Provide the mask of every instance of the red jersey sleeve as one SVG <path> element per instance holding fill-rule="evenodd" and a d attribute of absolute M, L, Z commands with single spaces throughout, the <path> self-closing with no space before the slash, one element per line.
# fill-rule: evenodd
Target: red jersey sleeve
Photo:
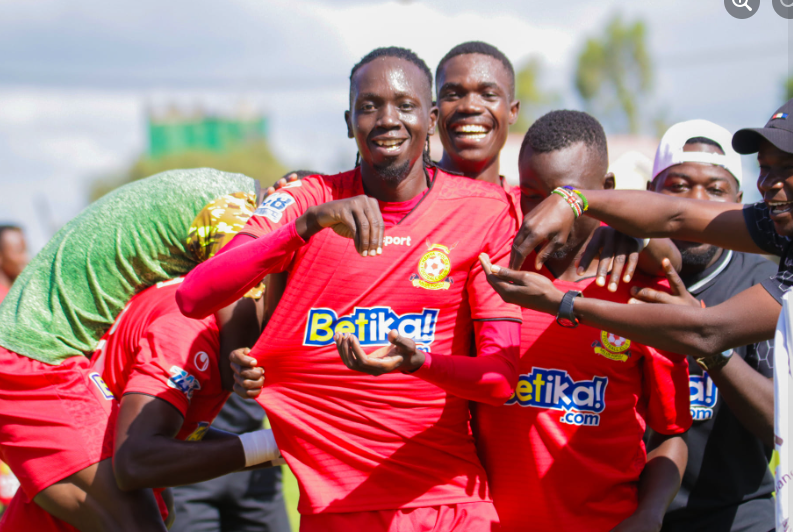
<path fill-rule="evenodd" d="M 164 400 L 173 406 L 185 416 L 194 392 L 201 389 L 201 378 L 209 375 L 208 366 L 217 359 L 218 343 L 218 334 L 214 324 L 208 327 L 207 320 L 193 320 L 174 315 L 168 315 L 153 322 L 143 337 L 124 393 L 143 393 Z"/>
<path fill-rule="evenodd" d="M 488 283 L 481 263 L 477 260 L 473 265 L 466 287 L 471 308 L 472 319 L 479 320 L 508 319 L 521 322 L 521 309 L 517 306 L 504 302 L 498 294 Z M 482 247 L 482 251 L 488 254 L 492 263 L 508 267 L 508 260 L 515 234 L 515 215 L 510 206 L 505 204 L 503 210 L 485 233 Z"/>
<path fill-rule="evenodd" d="M 692 418 L 690 413 L 689 370 L 688 362 L 685 356 L 659 351 L 646 346 L 647 352 L 643 361 L 644 386 L 643 391 L 646 408 L 645 418 L 649 426 L 656 432 L 667 435 L 680 434 L 689 429 L 692 423 Z"/>
<path fill-rule="evenodd" d="M 309 207 L 318 205 L 332 200 L 332 191 L 330 187 L 322 176 L 309 176 L 301 180 L 287 185 L 265 199 L 249 219 L 246 225 L 240 232 L 257 238 L 293 221 L 303 214 Z"/>

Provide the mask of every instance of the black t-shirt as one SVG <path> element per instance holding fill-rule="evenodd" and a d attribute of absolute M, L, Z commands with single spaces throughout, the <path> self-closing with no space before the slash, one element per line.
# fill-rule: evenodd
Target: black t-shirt
<path fill-rule="evenodd" d="M 265 417 L 265 413 L 261 406 L 254 400 L 246 400 L 232 393 L 228 400 L 213 422 L 211 427 L 236 434 L 240 434 L 261 429 L 263 426 L 263 421 Z"/>
<path fill-rule="evenodd" d="M 737 531 L 766 532 L 774 528 L 774 504 L 770 494 L 774 491 L 774 478 L 768 466 L 772 450 L 765 447 L 761 441 L 745 428 L 719 396 L 717 389 L 707 374 L 689 357 L 691 405 L 693 424 L 687 435 L 689 458 L 681 487 L 666 514 L 663 531 Z M 716 263 L 701 273 L 683 280 L 690 292 L 709 307 L 717 305 L 774 275 L 776 265 L 760 256 L 724 250 Z M 754 369 L 767 377 L 773 376 L 773 343 L 769 341 L 735 349 L 735 354 L 740 356 Z"/>
<path fill-rule="evenodd" d="M 791 253 L 791 238 L 779 235 L 776 231 L 767 206 L 763 201 L 744 207 L 743 213 L 746 224 L 752 238 L 757 246 L 766 252 L 781 257 L 777 272 L 774 276 L 763 280 L 762 285 L 781 305 L 783 296 L 793 285 L 793 257 Z"/>

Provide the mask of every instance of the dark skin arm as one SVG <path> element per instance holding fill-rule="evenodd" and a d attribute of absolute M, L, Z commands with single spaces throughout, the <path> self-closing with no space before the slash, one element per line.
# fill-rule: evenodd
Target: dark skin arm
<path fill-rule="evenodd" d="M 156 487 L 170 487 L 200 482 L 242 469 L 245 465 L 245 456 L 241 442 L 235 435 L 211 429 L 202 442 L 187 442 L 174 439 L 184 421 L 181 413 L 168 402 L 148 395 L 129 393 L 122 397 L 116 428 L 116 439 L 113 466 L 118 485 L 124 491 Z"/>
<path fill-rule="evenodd" d="M 773 380 L 762 375 L 756 371 L 740 356 L 732 356 L 729 362 L 721 368 L 713 369 L 708 372 L 718 389 L 721 396 L 741 423 L 751 432 L 768 446 L 773 448 L 774 424 L 774 391 Z M 673 292 L 672 295 L 647 288 L 635 291 L 634 295 L 641 301 L 692 306 L 696 308 L 701 308 L 700 302 L 688 293 L 683 282 L 670 265 L 665 264 L 665 272 Z"/>
<path fill-rule="evenodd" d="M 675 198 L 644 191 L 586 190 L 585 194 L 589 203 L 589 208 L 585 215 L 591 216 L 628 235 L 639 238 L 673 238 L 695 242 L 710 243 L 724 248 L 751 253 L 763 252 L 754 242 L 746 226 L 740 204 Z M 548 258 L 566 242 L 575 218 L 572 209 L 557 194 L 552 194 L 526 215 L 513 244 L 510 268 L 517 270 L 536 247 L 546 242 L 538 253 L 535 266 L 538 270 Z"/>
<path fill-rule="evenodd" d="M 220 350 L 219 367 L 223 388 L 228 391 L 233 390 L 234 378 L 229 363 L 229 354 L 234 350 L 240 348 L 252 348 L 260 336 L 263 310 L 263 302 L 248 298 L 243 298 L 216 313 L 216 318 L 220 332 Z"/>
<path fill-rule="evenodd" d="M 639 486 L 639 503 L 635 512 L 629 517 L 612 530 L 612 532 L 656 532 L 660 531 L 666 510 L 671 503 L 679 489 L 688 458 L 688 448 L 682 436 L 665 436 L 652 432 L 649 447 L 653 449 L 647 454 L 647 462 L 640 477 Z"/>

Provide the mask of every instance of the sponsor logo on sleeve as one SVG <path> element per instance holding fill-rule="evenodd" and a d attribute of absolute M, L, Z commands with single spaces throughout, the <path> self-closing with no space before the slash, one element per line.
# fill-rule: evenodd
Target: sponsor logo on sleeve
<path fill-rule="evenodd" d="M 286 208 L 295 203 L 294 199 L 291 195 L 283 193 L 276 193 L 267 197 L 264 201 L 254 213 L 256 215 L 266 217 L 276 224 L 280 221 Z"/>
<path fill-rule="evenodd" d="M 201 389 L 200 382 L 193 376 L 178 366 L 172 366 L 170 369 L 171 375 L 168 380 L 167 383 L 169 387 L 174 388 L 182 392 L 186 396 L 188 400 L 192 399 L 193 392 Z"/>
<path fill-rule="evenodd" d="M 630 351 L 631 341 L 627 339 L 604 330 L 601 330 L 600 341 L 595 341 L 592 345 L 595 353 L 611 360 L 623 362 L 627 361 L 631 355 Z"/>
<path fill-rule="evenodd" d="M 409 279 L 414 287 L 432 290 L 448 290 L 454 281 L 449 275 L 451 271 L 451 261 L 449 256 L 457 244 L 453 244 L 450 248 L 440 244 L 431 244 L 428 240 L 426 243 L 428 250 L 419 260 L 418 269 L 418 274 L 412 274 Z"/>
<path fill-rule="evenodd" d="M 325 308 L 309 309 L 303 346 L 324 346 L 332 344 L 334 333 L 346 333 L 355 335 L 362 346 L 381 346 L 388 345 L 388 333 L 394 328 L 402 336 L 410 338 L 418 345 L 429 351 L 435 336 L 435 331 L 439 313 L 438 309 L 425 309 L 420 313 L 408 313 L 400 315 L 394 312 L 391 307 L 356 307 L 351 314 L 339 317 L 334 310 Z"/>
<path fill-rule="evenodd" d="M 515 392 L 505 404 L 561 411 L 560 423 L 581 426 L 600 426 L 600 415 L 606 407 L 605 392 L 608 382 L 608 377 L 595 377 L 590 380 L 573 381 L 565 370 L 538 368 L 534 367 L 529 374 L 520 375 Z"/>
<path fill-rule="evenodd" d="M 714 408 L 718 399 L 718 390 L 706 371 L 701 375 L 689 375 L 690 409 L 692 418 L 696 421 L 702 421 L 711 419 L 714 414 Z"/>
<path fill-rule="evenodd" d="M 194 365 L 198 371 L 203 372 L 207 369 L 209 365 L 210 359 L 209 355 L 205 352 L 202 351 L 195 354 L 194 359 Z"/>
<path fill-rule="evenodd" d="M 203 439 L 210 427 L 210 422 L 203 421 L 199 422 L 197 428 L 184 440 L 192 442 L 199 441 Z"/>
<path fill-rule="evenodd" d="M 89 374 L 90 379 L 98 389 L 102 396 L 107 400 L 114 400 L 115 398 L 111 391 L 99 373 L 95 372 Z"/>

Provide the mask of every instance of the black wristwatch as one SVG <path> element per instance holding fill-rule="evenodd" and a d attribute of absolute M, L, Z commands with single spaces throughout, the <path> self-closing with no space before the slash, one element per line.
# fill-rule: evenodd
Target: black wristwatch
<path fill-rule="evenodd" d="M 714 355 L 695 359 L 695 362 L 705 371 L 710 371 L 721 368 L 727 364 L 734 353 L 734 350 L 731 349 Z"/>
<path fill-rule="evenodd" d="M 574 328 L 578 326 L 579 322 L 574 313 L 574 300 L 577 296 L 583 297 L 582 292 L 573 290 L 569 290 L 563 297 L 558 310 L 556 318 L 556 321 L 560 326 L 568 328 Z"/>

